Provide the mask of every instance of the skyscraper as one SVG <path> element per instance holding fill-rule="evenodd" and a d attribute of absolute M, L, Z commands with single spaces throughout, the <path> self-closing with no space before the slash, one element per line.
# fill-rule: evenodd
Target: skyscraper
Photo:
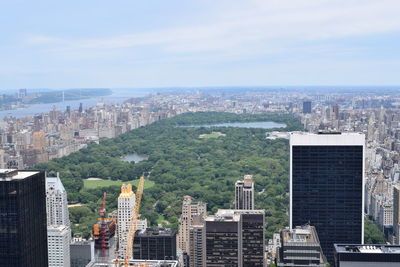
<path fill-rule="evenodd" d="M 205 254 L 206 256 L 206 248 L 205 225 L 204 216 L 195 216 L 193 219 L 192 224 L 190 228 L 190 232 L 189 243 L 190 250 L 189 267 L 206 267 Z"/>
<path fill-rule="evenodd" d="M 399 239 L 400 240 L 399 236 L 400 234 L 400 228 L 399 230 L 400 224 L 400 187 L 399 185 L 395 185 L 393 189 L 393 226 L 394 242 L 395 244 L 399 244 L 400 243 Z"/>
<path fill-rule="evenodd" d="M 183 251 L 190 255 L 189 238 L 190 240 L 190 228 L 192 224 L 194 216 L 201 216 L 206 217 L 206 204 L 201 202 L 196 203 L 192 202 L 191 196 L 185 195 L 184 198 L 182 208 L 182 212 L 181 216 L 179 220 L 179 232 L 177 238 L 177 247 Z"/>
<path fill-rule="evenodd" d="M 126 244 L 129 230 L 135 204 L 135 195 L 132 189 L 132 184 L 126 184 L 128 185 L 123 184 L 121 187 L 121 192 L 118 198 L 118 216 L 117 225 L 118 225 L 117 229 L 119 246 L 119 251 L 124 252 L 126 248 Z"/>
<path fill-rule="evenodd" d="M 70 260 L 70 238 L 71 232 L 69 226 L 63 225 L 57 226 L 48 226 L 47 229 L 48 247 L 49 263 L 49 267 L 71 267 Z"/>
<path fill-rule="evenodd" d="M 264 259 L 264 210 L 225 210 L 221 209 L 213 216 L 208 216 L 205 221 L 206 255 L 206 267 L 229 266 L 248 267 L 265 266 Z"/>
<path fill-rule="evenodd" d="M 67 193 L 59 177 L 59 175 L 57 172 L 57 177 L 46 177 L 46 204 L 47 224 L 48 226 L 53 225 L 63 225 L 70 226 L 68 207 Z"/>
<path fill-rule="evenodd" d="M 46 215 L 45 172 L 33 171 L 24 171 L 7 169 L 1 169 L 0 174 L 0 267 L 12 267 L 47 267 L 48 263 Z"/>
<path fill-rule="evenodd" d="M 324 254 L 332 264 L 333 257 L 334 243 L 363 243 L 363 230 L 364 220 L 363 215 L 364 205 L 363 201 L 364 179 L 364 151 L 365 135 L 357 133 L 335 133 L 314 134 L 306 133 L 293 133 L 290 137 L 290 227 L 293 228 L 298 225 L 311 224 L 316 228 Z"/>
<path fill-rule="evenodd" d="M 311 101 L 303 101 L 303 114 L 310 114 L 311 112 Z"/>
<path fill-rule="evenodd" d="M 254 184 L 252 175 L 245 175 L 243 181 L 238 180 L 235 184 L 235 209 L 243 209 L 250 210 L 254 209 Z"/>
<path fill-rule="evenodd" d="M 70 267 L 70 245 L 71 233 L 68 208 L 67 194 L 57 172 L 57 177 L 46 177 L 46 203 L 48 246 L 49 267 Z"/>

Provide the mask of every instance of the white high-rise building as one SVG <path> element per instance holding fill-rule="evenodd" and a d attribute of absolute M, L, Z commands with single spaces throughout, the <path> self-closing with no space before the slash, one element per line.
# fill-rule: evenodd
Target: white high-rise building
<path fill-rule="evenodd" d="M 243 181 L 238 180 L 235 184 L 235 209 L 240 209 L 253 210 L 254 208 L 254 187 L 253 176 L 251 175 L 245 175 Z"/>
<path fill-rule="evenodd" d="M 57 177 L 46 177 L 46 202 L 47 224 L 48 246 L 48 253 L 49 267 L 70 267 L 70 247 L 71 233 L 68 209 L 67 193 L 57 173 Z"/>
<path fill-rule="evenodd" d="M 68 209 L 67 193 L 57 173 L 57 177 L 46 177 L 46 201 L 47 223 L 48 226 L 53 225 L 64 225 L 68 226 L 70 225 Z"/>
<path fill-rule="evenodd" d="M 181 216 L 179 220 L 179 231 L 177 237 L 177 247 L 181 249 L 182 251 L 188 253 L 190 256 L 190 243 L 189 245 L 190 237 L 190 229 L 192 225 L 195 216 L 200 216 L 204 218 L 206 215 L 206 204 L 201 202 L 196 203 L 192 203 L 192 197 L 185 194 L 182 207 L 182 212 Z"/>
<path fill-rule="evenodd" d="M 49 267 L 70 267 L 70 230 L 69 226 L 61 225 L 59 226 L 48 226 L 47 230 L 48 236 L 48 257 Z"/>
<path fill-rule="evenodd" d="M 117 231 L 118 233 L 119 251 L 124 252 L 126 248 L 126 244 L 133 211 L 135 204 L 135 195 L 132 189 L 132 184 L 126 184 L 128 185 L 123 184 L 121 187 L 121 192 L 118 198 L 118 221 L 117 223 L 118 227 Z M 147 220 L 146 223 L 147 225 Z"/>

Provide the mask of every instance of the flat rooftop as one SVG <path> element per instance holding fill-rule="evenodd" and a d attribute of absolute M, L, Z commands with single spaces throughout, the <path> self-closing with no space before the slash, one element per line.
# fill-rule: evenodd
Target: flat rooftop
<path fill-rule="evenodd" d="M 0 181 L 9 181 L 21 179 L 24 179 L 31 176 L 36 174 L 40 172 L 38 171 L 28 171 L 12 169 L 0 169 Z"/>
<path fill-rule="evenodd" d="M 386 253 L 391 254 L 400 254 L 400 245 L 371 245 L 351 244 L 336 244 L 334 245 L 336 253 L 353 253 L 384 254 Z"/>
<path fill-rule="evenodd" d="M 327 145 L 325 146 L 332 145 L 365 145 L 365 136 L 363 133 L 353 132 L 346 132 L 340 133 L 336 132 L 319 134 L 318 133 L 300 132 L 291 132 L 290 135 L 290 144 L 293 145 Z"/>

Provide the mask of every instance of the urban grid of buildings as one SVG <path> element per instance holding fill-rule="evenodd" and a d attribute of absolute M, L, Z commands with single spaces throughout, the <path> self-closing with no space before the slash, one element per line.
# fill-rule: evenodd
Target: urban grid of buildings
<path fill-rule="evenodd" d="M 184 196 L 178 230 L 148 227 L 146 218 L 137 221 L 132 254 L 136 266 L 182 266 L 186 267 L 249 266 L 326 266 L 328 262 L 335 266 L 399 266 L 400 262 L 400 96 L 394 93 L 380 94 L 371 92 L 361 95 L 357 93 L 308 91 L 271 91 L 234 93 L 198 91 L 156 94 L 138 99 L 130 99 L 122 104 L 109 104 L 99 103 L 93 107 L 59 110 L 55 108 L 49 112 L 21 118 L 7 117 L 0 121 L 0 266 L 110 266 L 115 259 L 125 254 L 128 231 L 135 205 L 135 196 L 131 185 L 122 185 L 117 210 L 105 214 L 105 194 L 98 221 L 93 227 L 93 240 L 71 238 L 67 194 L 59 177 L 47 177 L 43 172 L 23 170 L 36 164 L 67 155 L 84 147 L 90 142 L 98 142 L 100 138 L 112 138 L 133 129 L 186 112 L 207 111 L 221 111 L 237 113 L 290 113 L 299 118 L 304 126 L 305 132 L 284 133 L 274 132 L 267 134 L 267 139 L 284 138 L 290 139 L 290 204 L 288 211 L 290 222 L 288 227 L 275 234 L 271 240 L 265 241 L 265 215 L 263 210 L 257 210 L 254 198 L 254 184 L 258 182 L 249 173 L 235 183 L 233 209 L 220 209 L 214 214 L 207 213 L 207 204 L 195 200 L 190 196 Z M 388 244 L 364 245 L 364 225 L 365 215 L 381 226 Z"/>

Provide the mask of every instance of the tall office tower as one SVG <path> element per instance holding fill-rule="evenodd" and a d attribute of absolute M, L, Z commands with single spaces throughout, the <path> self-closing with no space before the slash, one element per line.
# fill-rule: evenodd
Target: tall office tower
<path fill-rule="evenodd" d="M 333 263 L 333 243 L 363 243 L 363 233 L 364 219 L 363 215 L 364 205 L 363 193 L 364 189 L 364 155 L 365 135 L 358 133 L 343 133 L 334 132 L 317 134 L 303 133 L 292 133 L 290 137 L 290 227 L 308 224 L 315 226 L 317 231 L 324 254 L 329 262 Z"/>
<path fill-rule="evenodd" d="M 123 184 L 121 187 L 121 192 L 118 198 L 118 221 L 117 219 L 118 226 L 117 231 L 118 235 L 119 249 L 121 252 L 125 251 L 128 234 L 135 204 L 135 195 L 132 189 L 132 184 L 126 184 L 128 185 Z"/>
<path fill-rule="evenodd" d="M 48 255 L 49 267 L 70 267 L 70 238 L 71 232 L 69 226 L 61 225 L 57 226 L 47 226 L 48 250 Z"/>
<path fill-rule="evenodd" d="M 331 112 L 332 119 L 338 120 L 339 118 L 339 105 L 337 104 L 335 105 L 333 105 L 332 108 L 332 114 Z"/>
<path fill-rule="evenodd" d="M 400 266 L 400 246 L 396 245 L 373 245 L 351 244 L 335 244 L 334 258 L 335 264 L 331 266 L 340 267 L 395 267 Z"/>
<path fill-rule="evenodd" d="M 190 228 L 192 224 L 193 218 L 195 216 L 201 216 L 206 217 L 206 204 L 201 202 L 196 203 L 192 202 L 191 196 L 185 195 L 184 198 L 182 208 L 182 212 L 181 216 L 179 220 L 179 230 L 177 238 L 177 247 L 183 251 L 190 255 L 189 238 L 190 240 Z"/>
<path fill-rule="evenodd" d="M 49 267 L 62 267 L 60 266 L 69 267 L 70 265 L 70 245 L 71 233 L 68 209 L 67 193 L 57 173 L 57 177 L 46 177 L 46 202 L 48 249 Z"/>
<path fill-rule="evenodd" d="M 311 112 L 311 101 L 303 101 L 303 113 L 306 114 L 310 114 Z"/>
<path fill-rule="evenodd" d="M 206 251 L 205 240 L 206 240 L 205 233 L 205 222 L 203 216 L 194 216 L 192 224 L 190 228 L 190 233 L 189 244 L 190 250 L 189 267 L 206 267 L 205 256 Z"/>
<path fill-rule="evenodd" d="M 398 185 L 397 185 L 393 187 L 393 233 L 394 235 L 393 240 L 395 244 L 400 244 L 400 186 Z"/>
<path fill-rule="evenodd" d="M 45 176 L 44 172 L 34 171 L 25 171 L 6 169 L 1 169 L 0 174 L 0 267 L 12 267 L 48 267 L 48 261 L 47 242 L 46 219 L 46 213 Z"/>
<path fill-rule="evenodd" d="M 265 266 L 264 259 L 264 210 L 224 210 L 220 209 L 214 216 L 208 216 L 205 221 L 206 253 L 206 267 L 227 266 L 249 267 L 256 266 Z"/>
<path fill-rule="evenodd" d="M 133 259 L 152 260 L 177 260 L 176 245 L 176 233 L 173 229 L 153 228 L 147 228 L 147 230 L 137 231 L 135 235 L 133 251 Z"/>
<path fill-rule="evenodd" d="M 63 225 L 70 226 L 68 207 L 67 193 L 59 177 L 59 175 L 57 172 L 57 177 L 46 177 L 46 204 L 47 224 L 48 226 L 53 225 Z"/>
<path fill-rule="evenodd" d="M 252 175 L 245 175 L 243 181 L 238 180 L 235 184 L 235 209 L 241 209 L 250 210 L 254 209 L 254 184 Z"/>
<path fill-rule="evenodd" d="M 280 231 L 280 236 L 281 244 L 278 255 L 277 260 L 277 266 L 304 267 L 308 266 L 319 267 L 326 267 L 326 259 L 322 251 L 316 230 L 313 226 L 306 225 L 294 228 L 291 230 L 287 228 Z"/>

